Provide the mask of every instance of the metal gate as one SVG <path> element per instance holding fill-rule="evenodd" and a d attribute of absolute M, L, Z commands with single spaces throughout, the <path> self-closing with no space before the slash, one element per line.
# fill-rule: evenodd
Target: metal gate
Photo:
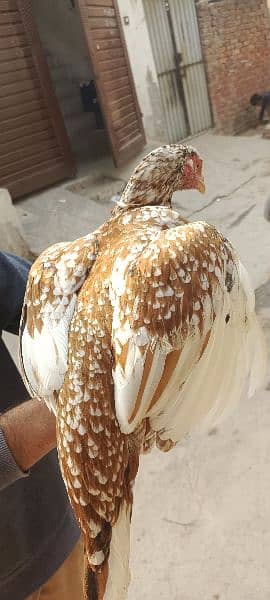
<path fill-rule="evenodd" d="M 210 127 L 212 123 L 204 64 L 202 55 L 196 10 L 194 0 L 144 0 L 144 5 L 149 34 L 156 66 L 167 134 L 169 142 L 175 142 L 188 136 L 204 130 Z"/>

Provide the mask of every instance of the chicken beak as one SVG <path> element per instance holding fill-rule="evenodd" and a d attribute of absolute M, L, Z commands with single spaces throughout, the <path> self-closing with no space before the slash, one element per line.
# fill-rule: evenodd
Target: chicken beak
<path fill-rule="evenodd" d="M 197 185 L 197 189 L 200 193 L 204 194 L 206 190 L 204 179 L 202 176 L 199 180 L 198 178 Z"/>

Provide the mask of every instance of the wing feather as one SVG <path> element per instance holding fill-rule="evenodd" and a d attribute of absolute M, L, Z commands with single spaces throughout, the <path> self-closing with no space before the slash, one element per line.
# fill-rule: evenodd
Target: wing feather
<path fill-rule="evenodd" d="M 228 406 L 239 399 L 249 375 L 251 379 L 250 393 L 262 383 L 266 363 L 264 343 L 254 311 L 254 295 L 245 271 L 230 244 L 215 228 L 203 223 L 194 223 L 161 232 L 159 236 L 147 246 L 137 262 L 122 272 L 123 281 L 118 283 L 118 292 L 111 293 L 114 311 L 113 339 L 116 359 L 114 372 L 115 404 L 117 417 L 122 431 L 128 434 L 135 430 L 144 418 L 149 418 L 151 429 L 157 432 L 161 440 L 179 441 L 186 433 L 203 422 L 209 424 L 217 421 L 226 411 Z M 256 355 L 260 355 L 260 364 L 255 362 Z"/>
<path fill-rule="evenodd" d="M 44 251 L 35 262 L 30 271 L 26 291 L 21 323 L 20 340 L 20 358 L 24 379 L 31 395 L 43 398 L 54 411 L 54 394 L 61 388 L 67 367 L 69 326 L 77 303 L 77 294 L 91 269 L 97 255 L 98 247 L 98 241 L 97 234 L 91 234 L 73 242 L 57 244 Z"/>

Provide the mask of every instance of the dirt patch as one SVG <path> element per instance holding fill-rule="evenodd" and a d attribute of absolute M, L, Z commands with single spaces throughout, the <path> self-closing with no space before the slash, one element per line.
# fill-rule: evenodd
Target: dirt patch
<path fill-rule="evenodd" d="M 257 289 L 255 293 L 256 299 L 256 307 L 259 312 L 264 309 L 266 308 L 270 308 L 270 279 L 269 279 Z"/>
<path fill-rule="evenodd" d="M 72 193 L 85 197 L 94 202 L 106 204 L 111 201 L 113 202 L 122 192 L 126 184 L 125 180 L 117 179 L 107 175 L 98 174 L 94 174 L 83 178 L 67 187 L 67 190 Z"/>

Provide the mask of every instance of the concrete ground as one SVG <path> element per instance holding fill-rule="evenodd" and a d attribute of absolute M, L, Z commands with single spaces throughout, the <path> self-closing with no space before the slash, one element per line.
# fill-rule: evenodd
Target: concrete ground
<path fill-rule="evenodd" d="M 224 425 L 210 434 L 189 439 L 167 456 L 157 452 L 142 459 L 136 490 L 132 532 L 132 582 L 129 595 L 130 600 L 256 600 L 270 600 L 270 594 L 270 384 L 252 400 L 244 400 L 234 414 Z M 175 203 L 184 216 L 214 223 L 229 237 L 239 251 L 257 289 L 258 308 L 270 343 L 270 224 L 265 221 L 263 215 L 264 203 L 270 191 L 270 141 L 253 134 L 240 137 L 221 137 L 207 133 L 192 141 L 204 157 L 207 193 L 204 197 L 194 192 L 176 194 Z M 94 229 L 107 215 L 111 206 L 106 185 L 99 200 L 93 198 L 93 190 L 82 183 L 83 192 L 69 190 L 72 181 L 17 203 L 17 210 L 22 218 L 26 237 L 33 252 L 38 252 L 46 245 L 60 239 L 70 239 Z M 96 164 L 91 174 L 86 170 L 82 175 L 113 177 L 122 180 L 113 186 L 116 190 L 129 175 L 130 169 L 115 170 L 108 159 Z"/>
<path fill-rule="evenodd" d="M 0 188 L 0 250 L 4 250 L 4 251 L 17 254 L 32 261 L 33 257 L 23 236 L 23 230 L 20 218 L 12 202 L 10 195 L 6 189 Z"/>

